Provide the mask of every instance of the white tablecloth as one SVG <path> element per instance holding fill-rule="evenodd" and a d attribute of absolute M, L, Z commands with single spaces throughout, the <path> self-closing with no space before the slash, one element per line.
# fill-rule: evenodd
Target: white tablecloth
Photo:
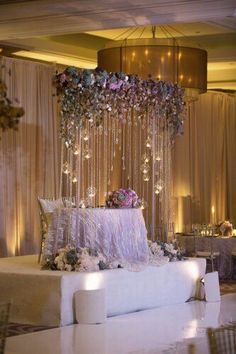
<path fill-rule="evenodd" d="M 219 267 L 219 275 L 221 279 L 226 279 L 231 277 L 231 252 L 236 250 L 236 237 L 230 237 L 226 236 L 222 237 L 206 236 L 198 236 L 188 235 L 181 235 L 180 233 L 177 237 L 179 245 L 186 250 L 187 255 L 191 255 L 194 254 L 195 250 L 202 251 L 210 251 L 212 246 L 212 252 L 220 252 Z"/>
<path fill-rule="evenodd" d="M 45 245 L 44 252 L 44 256 L 51 254 L 55 254 L 57 250 L 69 244 L 76 247 L 89 247 L 97 250 L 103 254 L 108 261 L 118 260 L 125 264 L 135 267 L 147 264 L 149 256 L 147 240 L 147 233 L 143 216 L 141 209 L 111 209 L 101 208 L 79 209 L 64 208 L 56 211 L 53 215 Z"/>

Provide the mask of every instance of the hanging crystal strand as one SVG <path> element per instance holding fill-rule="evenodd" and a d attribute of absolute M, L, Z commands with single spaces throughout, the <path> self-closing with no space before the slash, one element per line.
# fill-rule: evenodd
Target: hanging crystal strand
<path fill-rule="evenodd" d="M 61 142 L 61 147 L 60 164 L 61 171 L 60 173 L 59 190 L 59 197 L 62 197 L 63 195 L 63 174 L 64 176 L 63 169 L 64 153 L 64 140 L 59 141 Z"/>
<path fill-rule="evenodd" d="M 133 130 L 132 128 L 133 134 L 132 144 L 134 153 L 133 164 L 133 169 L 134 173 L 133 174 L 133 178 L 132 183 L 133 181 L 133 187 L 136 192 L 138 189 L 138 181 L 137 177 L 138 173 L 135 171 L 138 171 L 138 166 L 137 162 L 138 158 L 138 151 L 137 146 L 138 142 L 137 129 L 137 123 L 138 125 L 135 115 L 134 111 L 132 108 L 131 113 L 132 122 Z"/>
<path fill-rule="evenodd" d="M 132 135 L 132 120 L 131 109 L 129 110 L 128 123 L 129 129 L 128 140 L 129 144 L 127 144 L 127 145 L 129 149 L 129 169 L 127 179 L 128 177 L 128 186 L 129 188 L 132 187 L 132 163 L 133 157 L 132 150 L 133 152 Z"/>
<path fill-rule="evenodd" d="M 113 166 L 113 160 L 114 146 L 114 142 L 113 140 L 114 136 L 114 132 L 113 128 L 114 120 L 112 119 L 110 119 L 111 123 L 110 140 L 110 179 L 112 183 Z"/>
<path fill-rule="evenodd" d="M 82 199 L 85 200 L 86 194 L 85 196 L 86 186 L 86 171 L 85 166 L 86 168 L 85 162 L 86 164 L 86 159 L 84 158 L 85 144 L 84 140 L 82 139 L 81 138 L 82 142 L 82 149 L 83 153 L 82 162 L 82 167 L 81 174 L 83 175 L 82 182 L 83 180 L 82 191 Z"/>
<path fill-rule="evenodd" d="M 104 196 L 106 199 L 107 193 L 107 162 L 108 144 L 108 123 L 107 114 L 105 114 L 104 119 L 104 131 L 103 148 L 103 190 Z M 98 167 L 99 169 L 99 166 Z"/>
<path fill-rule="evenodd" d="M 98 134 L 97 139 L 97 167 L 98 165 L 97 172 L 98 190 L 98 196 L 99 204 L 100 206 L 101 190 L 101 163 L 99 162 L 101 157 L 102 140 L 103 142 L 105 139 L 104 133 L 104 129 L 103 128 L 103 133 L 102 135 Z M 104 170 L 106 167 L 107 166 L 104 166 Z"/>
<path fill-rule="evenodd" d="M 108 119 L 108 150 L 107 163 L 108 161 L 107 169 L 108 174 L 107 189 L 107 193 L 110 190 L 111 186 L 111 157 L 112 139 L 112 118 L 108 111 L 107 115 Z"/>
<path fill-rule="evenodd" d="M 96 154 L 95 137 L 95 129 L 91 129 L 91 127 L 90 126 L 90 131 L 92 146 L 93 161 L 92 174 L 92 186 L 95 188 L 96 192 L 95 196 L 94 197 L 94 206 L 95 208 L 97 204 L 98 206 L 97 197 L 97 189 L 95 176 L 96 168 Z"/>
<path fill-rule="evenodd" d="M 156 216 L 156 197 L 154 189 L 155 183 L 156 163 L 155 159 L 156 153 L 156 121 L 155 117 L 152 117 L 151 125 L 152 123 L 151 131 L 153 132 L 152 137 L 152 141 L 153 157 L 151 161 L 152 161 L 152 174 L 151 193 L 152 205 L 151 212 L 152 210 L 151 221 L 151 238 L 154 242 L 155 238 L 155 234 Z"/>
<path fill-rule="evenodd" d="M 78 128 L 77 135 L 78 153 L 76 157 L 77 164 L 76 167 L 77 186 L 76 201 L 76 207 L 78 207 L 80 202 L 81 196 L 81 178 L 82 180 L 81 171 L 82 151 L 81 146 L 81 138 L 80 131 Z"/>
<path fill-rule="evenodd" d="M 125 122 L 121 122 L 122 126 L 122 158 L 121 156 L 122 162 L 122 186 L 124 189 L 125 185 L 125 170 L 126 168 L 125 163 L 126 161 L 125 162 L 126 155 L 125 157 L 126 149 L 126 143 L 125 145 L 126 139 L 126 124 Z"/>
<path fill-rule="evenodd" d="M 69 163 L 71 167 L 71 171 L 69 181 L 69 197 L 71 200 L 72 196 L 72 192 L 73 184 L 72 180 L 73 176 L 73 168 L 74 166 L 73 161 L 74 163 L 73 158 L 73 152 L 71 148 L 69 151 Z"/>

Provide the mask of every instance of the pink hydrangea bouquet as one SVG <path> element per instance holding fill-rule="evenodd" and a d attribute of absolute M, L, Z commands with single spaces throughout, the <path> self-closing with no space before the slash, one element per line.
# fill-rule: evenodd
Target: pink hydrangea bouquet
<path fill-rule="evenodd" d="M 108 193 L 108 198 L 106 202 L 107 207 L 114 208 L 137 208 L 141 205 L 141 201 L 136 192 L 131 189 L 124 189 L 120 188 L 120 189 Z"/>

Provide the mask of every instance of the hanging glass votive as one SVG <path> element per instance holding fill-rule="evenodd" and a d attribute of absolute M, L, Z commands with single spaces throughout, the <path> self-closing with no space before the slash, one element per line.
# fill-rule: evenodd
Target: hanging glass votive
<path fill-rule="evenodd" d="M 78 181 L 76 174 L 73 174 L 72 179 L 72 183 L 77 183 Z"/>
<path fill-rule="evenodd" d="M 145 163 L 146 164 L 142 164 L 141 167 L 141 169 L 142 173 L 147 174 L 149 172 L 150 168 L 150 166 Z"/>
<path fill-rule="evenodd" d="M 65 162 L 63 165 L 62 172 L 65 174 L 69 174 L 70 172 L 70 170 L 68 162 Z"/>
<path fill-rule="evenodd" d="M 85 129 L 81 131 L 81 136 L 84 141 L 88 141 L 89 139 L 89 134 L 87 130 Z"/>
<path fill-rule="evenodd" d="M 140 209 L 143 210 L 147 207 L 148 204 L 147 203 L 144 199 L 143 197 L 141 200 L 140 207 Z"/>
<path fill-rule="evenodd" d="M 74 149 L 73 154 L 75 155 L 79 155 L 80 149 L 79 150 L 79 145 L 77 144 L 76 143 Z"/>
<path fill-rule="evenodd" d="M 91 186 L 89 187 L 88 187 L 86 191 L 86 194 L 89 198 L 93 198 L 96 194 L 96 190 L 97 191 L 95 187 Z"/>
<path fill-rule="evenodd" d="M 163 187 L 163 183 L 161 180 L 157 182 L 154 186 L 154 190 L 155 194 L 158 194 L 162 191 Z"/>
<path fill-rule="evenodd" d="M 83 153 L 83 158 L 86 159 L 90 159 L 92 156 L 92 152 L 90 148 L 86 147 Z"/>
<path fill-rule="evenodd" d="M 82 208 L 86 208 L 86 205 L 84 200 L 82 198 L 79 203 L 79 207 Z"/>
<path fill-rule="evenodd" d="M 144 174 L 143 177 L 144 182 L 145 181 L 149 181 L 150 177 L 150 175 L 148 174 Z"/>
<path fill-rule="evenodd" d="M 159 153 L 156 153 L 155 156 L 155 160 L 157 161 L 161 161 L 161 157 Z"/>
<path fill-rule="evenodd" d="M 142 155 L 142 160 L 144 163 L 148 163 L 150 160 L 150 156 L 149 158 L 148 153 L 147 155 L 146 153 Z"/>
<path fill-rule="evenodd" d="M 151 148 L 151 140 L 149 136 L 146 141 L 145 145 L 147 148 Z"/>

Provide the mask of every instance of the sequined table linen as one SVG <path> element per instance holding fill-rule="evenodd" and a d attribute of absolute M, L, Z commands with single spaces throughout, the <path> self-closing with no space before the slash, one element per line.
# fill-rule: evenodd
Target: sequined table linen
<path fill-rule="evenodd" d="M 54 212 L 45 245 L 44 250 L 44 256 L 55 254 L 57 250 L 69 244 L 75 247 L 89 247 L 97 250 L 103 254 L 108 261 L 119 260 L 124 264 L 131 265 L 134 267 L 147 264 L 149 255 L 147 241 L 147 233 L 143 216 L 141 209 L 119 209 L 97 208 L 80 209 L 72 208 L 63 208 Z"/>

